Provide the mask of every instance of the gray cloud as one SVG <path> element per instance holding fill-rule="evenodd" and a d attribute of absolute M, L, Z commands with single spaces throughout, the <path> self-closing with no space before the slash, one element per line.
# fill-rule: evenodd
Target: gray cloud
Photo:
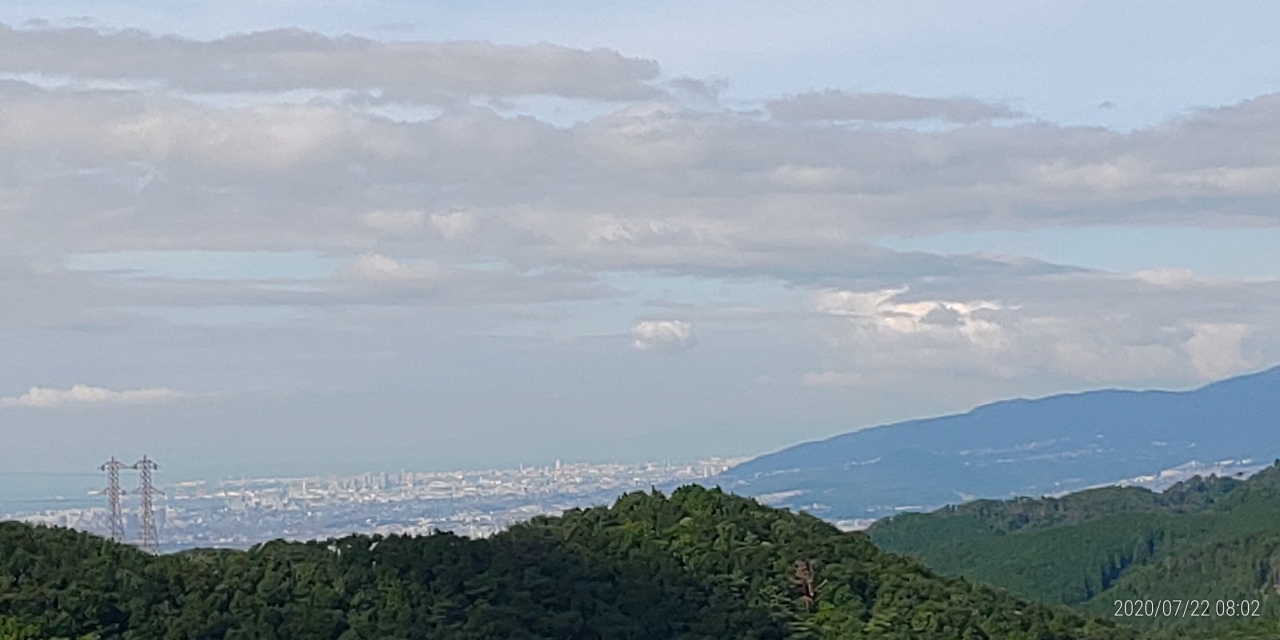
<path fill-rule="evenodd" d="M 500 259 L 527 267 L 560 266 L 589 269 L 756 269 L 759 273 L 836 268 L 875 235 L 1090 224 L 1275 225 L 1280 183 L 1280 99 L 1270 95 L 1229 108 L 1193 113 L 1157 127 L 1130 133 L 1049 125 L 967 126 L 944 132 L 796 128 L 729 113 L 688 110 L 673 104 L 641 103 L 566 129 L 526 117 L 504 117 L 481 107 L 455 108 L 422 122 L 393 122 L 335 102 L 227 108 L 138 91 L 56 91 L 10 81 L 0 91 L 0 198 L 0 242 L 78 250 L 181 248 L 236 249 L 328 249 L 355 255 L 396 234 L 407 251 L 459 259 Z M 422 212 L 422 231 L 413 216 L 395 222 L 380 212 Z"/>
<path fill-rule="evenodd" d="M 656 62 L 633 59 L 608 50 L 583 51 L 553 45 L 503 46 L 480 42 L 417 43 L 386 43 L 355 37 L 334 38 L 298 30 L 276 30 L 203 42 L 132 31 L 105 32 L 89 29 L 14 29 L 0 25 L 0 73 L 34 73 L 90 80 L 131 80 L 157 83 L 170 89 L 203 93 L 326 90 L 372 92 L 384 100 L 449 104 L 471 94 L 492 96 L 547 95 L 617 101 L 651 98 L 661 94 L 651 83 L 660 74 Z"/>
<path fill-rule="evenodd" d="M 1161 379 L 1182 382 L 1229 374 L 1276 359 L 1280 292 L 1274 283 L 1224 283 L 1166 271 L 1123 277 L 1022 259 L 892 252 L 874 246 L 877 235 L 1101 224 L 1276 225 L 1280 196 L 1280 95 L 1193 113 L 1135 132 L 997 120 L 1018 115 L 1003 107 L 967 100 L 821 94 L 770 103 L 775 120 L 716 108 L 709 93 L 682 105 L 653 87 L 666 86 L 655 65 L 608 52 L 459 43 L 394 45 L 281 31 L 204 43 L 132 33 L 0 30 L 0 63 L 10 72 L 70 76 L 75 83 L 0 81 L 0 278 L 7 298 L 0 308 L 0 342 L 86 349 L 111 363 L 155 339 L 167 348 L 125 358 L 135 368 L 181 369 L 179 362 L 212 362 L 222 381 L 193 370 L 181 381 L 44 376 L 60 389 L 86 378 L 126 389 L 161 384 L 201 391 L 242 382 L 228 371 L 273 361 L 261 381 L 306 386 L 312 358 L 338 363 L 331 379 L 350 382 L 346 361 L 395 362 L 400 337 L 512 334 L 587 350 L 689 347 L 674 327 L 645 320 L 656 306 L 696 328 L 704 345 L 679 359 L 695 363 L 733 334 L 747 345 L 794 345 L 810 368 L 751 374 L 805 381 L 817 389 L 967 372 L 1005 382 L 1038 375 L 1098 383 Z M 309 251 L 344 261 L 345 269 L 314 279 L 190 280 L 67 271 L 62 265 L 69 253 L 160 250 Z M 789 297 L 680 304 L 604 283 L 617 272 L 659 282 L 773 282 Z M 610 112 L 566 127 L 470 104 L 470 99 L 535 93 L 626 102 Z M 227 94 L 305 88 L 441 103 L 430 116 L 396 121 L 357 101 L 324 95 L 297 105 L 271 96 L 228 102 Z M 937 118 L 956 124 L 942 131 L 831 126 L 828 120 L 911 120 Z M 866 306 L 795 310 L 825 291 Z M 12 397 L 35 382 L 0 377 Z M 881 301 L 856 297 L 907 287 Z"/>
<path fill-rule="evenodd" d="M 1005 106 L 984 102 L 970 98 L 926 98 L 888 93 L 849 93 L 833 90 L 811 92 L 767 102 L 767 108 L 774 118 L 787 122 L 816 122 L 829 121 L 906 122 L 936 119 L 954 123 L 971 124 L 1006 118 L 1013 118 L 1024 115 Z"/>

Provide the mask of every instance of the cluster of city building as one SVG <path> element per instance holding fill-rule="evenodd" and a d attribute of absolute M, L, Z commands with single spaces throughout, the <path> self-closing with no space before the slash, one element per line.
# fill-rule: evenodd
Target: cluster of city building
<path fill-rule="evenodd" d="M 165 496 L 156 503 L 154 515 L 162 552 L 195 547 L 244 547 L 274 539 L 323 539 L 355 533 L 423 535 L 437 530 L 475 537 L 489 536 L 511 525 L 539 515 L 557 515 L 567 510 L 610 503 L 623 493 L 673 487 L 712 478 L 742 460 L 715 458 L 694 463 L 674 465 L 667 463 L 623 464 L 557 463 L 553 466 L 479 471 L 372 473 L 345 477 L 298 477 L 179 482 L 160 486 Z M 52 509 L 6 516 L 36 523 L 74 528 L 104 535 L 110 532 L 110 514 L 105 502 L 102 507 Z M 141 512 L 124 508 L 124 540 L 130 540 L 139 529 Z"/>

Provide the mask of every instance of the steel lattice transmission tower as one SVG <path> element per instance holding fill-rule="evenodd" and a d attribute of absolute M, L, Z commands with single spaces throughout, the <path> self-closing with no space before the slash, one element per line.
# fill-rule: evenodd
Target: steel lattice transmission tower
<path fill-rule="evenodd" d="M 113 455 L 110 460 L 102 465 L 99 469 L 107 473 L 107 484 L 106 493 L 108 500 L 108 523 L 109 535 L 112 540 L 119 541 L 124 541 L 124 525 L 120 498 L 125 492 L 120 488 L 119 479 L 119 471 L 126 466 L 123 462 L 116 460 Z"/>
<path fill-rule="evenodd" d="M 162 493 L 155 489 L 152 483 L 152 472 L 160 467 L 144 455 L 142 459 L 134 464 L 132 468 L 138 470 L 140 475 L 140 481 L 139 492 L 141 496 L 141 509 L 139 525 L 139 541 L 141 549 L 154 553 L 159 553 L 159 544 L 158 533 L 154 518 L 154 495 Z"/>

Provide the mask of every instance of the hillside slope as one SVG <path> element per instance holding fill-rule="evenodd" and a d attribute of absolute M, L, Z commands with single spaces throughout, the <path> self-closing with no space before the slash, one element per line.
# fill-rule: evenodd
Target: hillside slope
<path fill-rule="evenodd" d="M 926 509 L 977 497 L 997 498 L 1064 493 L 1176 467 L 1194 459 L 1204 462 L 1251 459 L 1269 460 L 1280 455 L 1280 367 L 1227 380 L 1186 392 L 1107 390 L 1029 400 L 1011 400 L 978 407 L 968 413 L 871 428 L 796 446 L 751 460 L 726 472 L 712 481 L 736 493 L 764 497 L 772 504 L 805 510 L 828 519 L 881 517 L 905 508 Z"/>
<path fill-rule="evenodd" d="M 668 497 L 655 493 L 625 495 L 615 505 L 535 520 L 483 541 L 441 534 L 418 538 L 354 536 L 325 542 L 264 544 L 246 552 L 206 550 L 156 557 L 79 532 L 0 523 L 0 637 L 357 639 L 362 638 L 698 638 L 771 639 L 796 638 L 1134 638 L 1134 632 L 1065 608 L 1038 604 L 952 578 L 940 578 L 914 561 L 880 551 L 864 534 L 845 534 L 812 517 L 772 509 L 717 491 L 689 486 Z"/>
<path fill-rule="evenodd" d="M 1280 625 L 1280 462 L 1245 481 L 1219 478 L 1194 478 L 1159 494 L 1136 488 L 1103 488 L 1055 498 L 973 502 L 927 514 L 906 514 L 876 523 L 867 531 L 873 540 L 888 550 L 915 556 L 940 573 L 964 577 L 1042 601 L 1069 603 L 1104 616 L 1114 612 L 1116 601 L 1202 599 L 1216 607 L 1218 602 L 1258 601 L 1258 616 L 1232 620 L 1229 615 L 1136 617 L 1125 621 L 1149 629 L 1213 634 L 1252 629 L 1265 636 Z"/>

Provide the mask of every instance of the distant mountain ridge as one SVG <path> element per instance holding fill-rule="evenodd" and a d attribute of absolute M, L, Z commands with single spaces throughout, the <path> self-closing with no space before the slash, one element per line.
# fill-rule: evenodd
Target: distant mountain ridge
<path fill-rule="evenodd" d="M 757 496 L 774 505 L 807 510 L 826 519 L 877 518 L 904 510 L 920 510 L 974 499 L 1062 493 L 1172 468 L 1194 460 L 1211 463 L 1227 460 L 1273 460 L 1280 452 L 1280 366 L 1264 371 L 1221 381 L 1187 392 L 1106 390 L 995 402 L 961 414 L 885 425 L 798 445 L 753 459 L 718 476 L 714 481 L 735 493 Z"/>

